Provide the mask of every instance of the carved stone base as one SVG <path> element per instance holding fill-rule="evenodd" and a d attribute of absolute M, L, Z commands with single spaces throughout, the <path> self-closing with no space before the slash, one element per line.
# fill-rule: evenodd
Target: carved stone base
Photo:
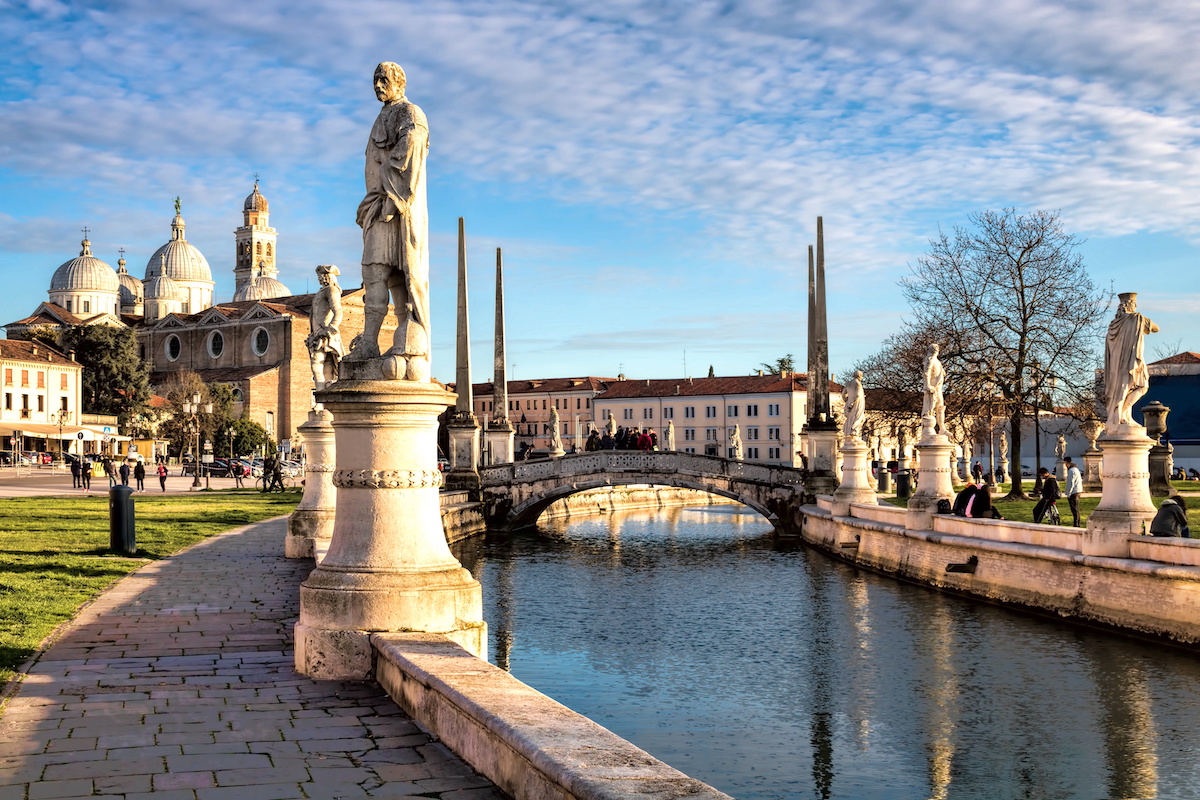
<path fill-rule="evenodd" d="M 309 412 L 308 420 L 298 428 L 305 445 L 307 459 L 303 497 L 288 521 L 288 532 L 285 542 L 285 558 L 312 558 L 315 552 L 314 541 L 327 540 L 332 536 L 336 507 L 336 491 L 332 481 L 335 457 L 334 433 L 329 412 L 321 408 Z"/>
<path fill-rule="evenodd" d="M 371 674 L 369 632 L 416 631 L 448 635 L 466 643 L 471 651 L 484 658 L 486 650 L 486 627 L 482 617 L 482 588 L 449 552 L 442 527 L 439 494 L 441 475 L 436 466 L 437 416 L 453 403 L 454 395 L 433 384 L 404 381 L 358 381 L 342 379 L 317 397 L 332 414 L 339 460 L 333 483 L 338 487 L 336 520 L 326 557 L 300 587 L 300 618 L 296 628 L 296 669 L 311 677 L 325 679 L 363 678 Z"/>
<path fill-rule="evenodd" d="M 841 516 L 849 515 L 849 503 L 858 503 L 877 504 L 877 495 L 871 487 L 868 458 L 871 449 L 859 439 L 846 440 L 841 449 L 842 457 L 841 483 L 833 493 L 833 514 Z"/>
<path fill-rule="evenodd" d="M 910 529 L 921 530 L 928 530 L 932 528 L 932 519 L 935 514 L 938 501 L 942 499 L 952 500 L 954 495 L 949 458 L 954 446 L 945 435 L 935 434 L 931 436 L 926 435 L 916 447 L 919 454 L 918 481 L 917 489 L 909 500 L 908 509 L 910 513 L 906 524 Z"/>
<path fill-rule="evenodd" d="M 1124 426 L 1116 431 L 1105 434 L 1099 440 L 1103 449 L 1102 477 L 1103 485 L 1100 503 L 1089 516 L 1083 544 L 1083 555 L 1128 557 L 1128 536 L 1142 533 L 1156 513 L 1149 490 L 1148 454 L 1153 442 L 1145 434 L 1145 429 L 1140 426 Z"/>
<path fill-rule="evenodd" d="M 486 450 L 489 454 L 489 464 L 512 463 L 515 458 L 515 448 L 514 444 L 515 432 L 513 426 L 506 421 L 499 423 L 493 421 L 488 424 L 485 435 Z"/>
<path fill-rule="evenodd" d="M 1083 454 L 1083 468 L 1082 475 L 1084 491 L 1091 492 L 1100 491 L 1104 485 L 1101 476 L 1101 469 L 1103 453 L 1100 449 L 1090 449 Z"/>
<path fill-rule="evenodd" d="M 480 433 L 478 423 L 472 413 L 462 417 L 456 417 L 446 425 L 449 442 L 449 465 L 444 477 L 446 488 L 453 490 L 476 490 L 480 488 L 480 480 L 478 472 Z"/>
<path fill-rule="evenodd" d="M 809 493 L 816 495 L 831 495 L 840 484 L 835 472 L 837 449 L 837 423 L 810 422 L 807 433 L 808 453 L 808 461 L 810 476 L 807 486 Z"/>
<path fill-rule="evenodd" d="M 1149 482 L 1149 490 L 1151 495 L 1155 497 L 1167 497 L 1175 493 L 1170 483 L 1170 476 L 1173 459 L 1173 446 L 1159 444 L 1151 447 L 1148 460 L 1150 477 Z"/>
<path fill-rule="evenodd" d="M 285 539 L 285 558 L 314 558 L 316 541 L 329 539 L 332 533 L 336 513 L 335 509 L 297 509 L 288 519 L 288 533 Z"/>

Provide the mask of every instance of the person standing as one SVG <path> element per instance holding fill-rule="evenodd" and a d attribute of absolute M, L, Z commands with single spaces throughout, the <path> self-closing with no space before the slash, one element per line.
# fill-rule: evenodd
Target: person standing
<path fill-rule="evenodd" d="M 976 484 L 982 483 L 983 471 L 981 463 L 977 460 L 971 469 Z"/>
<path fill-rule="evenodd" d="M 1066 481 L 1065 492 L 1073 518 L 1073 527 L 1080 527 L 1079 497 L 1083 490 L 1081 473 L 1070 456 L 1064 456 L 1063 460 L 1066 467 Z"/>
<path fill-rule="evenodd" d="M 113 463 L 110 457 L 106 455 L 101 462 L 105 474 L 109 481 L 109 489 L 116 485 L 116 475 Z"/>
<path fill-rule="evenodd" d="M 161 489 L 164 493 L 166 490 L 166 480 L 168 471 L 166 466 L 161 460 L 157 466 L 156 470 L 159 480 Z"/>
<path fill-rule="evenodd" d="M 72 484 L 73 488 L 81 488 L 82 484 L 81 479 L 81 464 L 80 459 L 76 458 L 71 461 L 70 468 L 73 483 Z"/>
<path fill-rule="evenodd" d="M 127 461 L 123 461 L 119 469 L 120 480 L 122 486 L 128 486 L 131 470 Z"/>
<path fill-rule="evenodd" d="M 144 482 L 146 474 L 145 466 L 143 461 L 139 459 L 136 463 L 133 470 L 137 490 L 141 491 L 145 491 Z"/>
<path fill-rule="evenodd" d="M 243 480 L 244 470 L 243 466 L 239 461 L 230 459 L 228 469 L 230 476 L 234 478 L 235 482 L 235 488 L 243 488 Z"/>
<path fill-rule="evenodd" d="M 1037 471 L 1041 480 L 1040 499 L 1033 509 L 1034 524 L 1040 524 L 1045 515 L 1047 510 L 1052 503 L 1061 497 L 1061 493 L 1057 479 L 1044 466 Z"/>
<path fill-rule="evenodd" d="M 89 457 L 84 457 L 81 462 L 80 473 L 81 488 L 89 492 L 93 466 L 92 462 Z"/>

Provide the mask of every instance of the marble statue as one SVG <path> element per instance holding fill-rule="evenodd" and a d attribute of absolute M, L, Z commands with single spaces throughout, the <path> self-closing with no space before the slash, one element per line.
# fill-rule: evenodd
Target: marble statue
<path fill-rule="evenodd" d="M 923 393 L 922 416 L 932 418 L 934 425 L 934 430 L 939 433 L 945 431 L 945 408 L 943 394 L 943 390 L 945 379 L 945 371 L 938 356 L 939 350 L 939 345 L 935 343 L 928 345 L 923 383 Z"/>
<path fill-rule="evenodd" d="M 848 441 L 857 441 L 861 439 L 861 432 L 863 427 L 865 410 L 865 398 L 862 380 L 863 376 L 862 371 L 856 371 L 853 377 L 844 387 L 844 418 L 842 430 L 843 437 Z"/>
<path fill-rule="evenodd" d="M 349 360 L 371 360 L 380 357 L 379 334 L 388 310 L 389 294 L 398 323 L 391 348 L 384 353 L 383 374 L 390 379 L 426 380 L 429 376 L 428 213 L 426 195 L 426 158 L 428 150 L 428 123 L 422 110 L 405 98 L 406 76 L 400 65 L 383 61 L 374 72 L 374 92 L 383 105 L 369 135 L 365 156 L 366 194 L 358 208 L 356 221 L 363 231 L 364 332 L 354 340 Z"/>
<path fill-rule="evenodd" d="M 664 433 L 664 445 L 661 449 L 669 451 L 675 451 L 675 432 L 673 420 L 668 420 Z"/>
<path fill-rule="evenodd" d="M 1002 430 L 999 437 L 999 445 L 1000 457 L 1002 461 L 1006 461 L 1008 458 L 1008 441 L 1006 432 Z"/>
<path fill-rule="evenodd" d="M 729 434 L 729 444 L 732 451 L 732 458 L 736 460 L 742 460 L 743 456 L 742 440 L 741 439 L 739 426 L 735 424 L 732 428 Z"/>
<path fill-rule="evenodd" d="M 1095 451 L 1098 449 L 1097 444 L 1097 440 L 1104 431 L 1106 426 L 1097 418 L 1092 418 L 1085 421 L 1082 427 L 1082 431 L 1089 444 L 1089 451 Z"/>
<path fill-rule="evenodd" d="M 1144 336 L 1159 331 L 1158 326 L 1143 315 L 1136 312 L 1136 293 L 1121 293 L 1119 297 L 1119 306 L 1114 319 L 1110 322 L 1106 336 L 1104 369 L 1105 399 L 1107 413 L 1106 428 L 1115 432 L 1119 427 L 1135 425 L 1132 415 L 1133 406 L 1148 390 L 1149 376 L 1144 356 Z"/>
<path fill-rule="evenodd" d="M 557 408 L 551 408 L 548 422 L 550 441 L 550 450 L 556 452 L 561 452 L 563 448 L 560 429 L 560 418 Z"/>
<path fill-rule="evenodd" d="M 1058 459 L 1061 460 L 1066 456 L 1067 444 L 1065 436 L 1060 433 L 1057 438 L 1055 448 L 1055 452 Z"/>
<path fill-rule="evenodd" d="M 319 265 L 316 270 L 321 289 L 313 295 L 310 317 L 310 333 L 305 341 L 310 357 L 310 363 L 316 389 L 321 390 L 338 379 L 339 365 L 345 352 L 339 331 L 343 316 L 341 302 L 342 291 L 337 281 L 340 270 L 334 265 Z"/>
<path fill-rule="evenodd" d="M 613 413 L 610 409 L 605 424 L 605 430 L 606 434 L 612 437 L 615 437 L 617 429 L 617 425 L 613 416 Z"/>

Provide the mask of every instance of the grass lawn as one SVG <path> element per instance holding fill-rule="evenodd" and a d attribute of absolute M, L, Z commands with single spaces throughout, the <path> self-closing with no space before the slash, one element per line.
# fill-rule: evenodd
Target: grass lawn
<path fill-rule="evenodd" d="M 993 504 L 1006 519 L 1016 521 L 1033 522 L 1033 509 L 1036 504 L 1034 500 L 1005 502 L 994 499 Z M 1188 505 L 1188 524 L 1194 530 L 1200 530 L 1200 498 L 1186 498 Z M 1083 496 L 1079 501 L 1081 525 L 1086 525 L 1087 517 L 1099 503 L 1100 498 Z M 1072 519 L 1068 502 L 1065 497 L 1057 501 L 1060 515 L 1067 526 L 1071 525 Z M 907 499 L 902 500 L 892 497 L 884 497 L 885 502 L 902 507 L 907 507 Z M 1002 497 L 1007 491 L 1007 486 L 1000 491 L 994 494 L 994 498 Z M 1162 498 L 1151 498 L 1156 508 L 1161 505 Z M 957 492 L 963 487 L 956 487 Z"/>
<path fill-rule="evenodd" d="M 60 498 L 7 498 L 0 503 L 0 686 L 4 685 L 56 626 L 72 617 L 82 605 L 149 559 L 163 558 L 212 535 L 258 521 L 290 513 L 299 501 L 300 491 L 266 494 L 253 491 L 175 495 L 135 495 L 137 558 L 110 556 L 107 496 Z"/>

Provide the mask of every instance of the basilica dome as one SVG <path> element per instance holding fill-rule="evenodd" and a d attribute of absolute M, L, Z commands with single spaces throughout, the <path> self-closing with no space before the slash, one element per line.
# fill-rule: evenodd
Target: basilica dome
<path fill-rule="evenodd" d="M 121 258 L 118 262 L 117 277 L 119 284 L 120 301 L 122 308 L 130 308 L 142 305 L 144 288 L 142 281 L 128 273 L 125 259 Z"/>
<path fill-rule="evenodd" d="M 118 293 L 119 285 L 117 275 L 107 263 L 92 255 L 89 240 L 85 238 L 81 243 L 82 247 L 80 255 L 64 263 L 56 269 L 51 278 L 50 292 L 91 292 Z"/>
<path fill-rule="evenodd" d="M 172 239 L 154 252 L 148 261 L 145 275 L 147 281 L 156 275 L 160 269 L 164 270 L 167 277 L 177 281 L 195 281 L 212 282 L 212 270 L 203 254 L 186 240 L 184 219 L 177 213 L 172 222 Z"/>
<path fill-rule="evenodd" d="M 144 298 L 149 299 L 166 299 L 177 300 L 182 295 L 175 281 L 167 274 L 156 273 L 144 282 Z"/>
<path fill-rule="evenodd" d="M 246 197 L 244 204 L 244 211 L 269 212 L 269 204 L 267 200 L 259 191 L 257 179 L 252 192 L 252 193 Z"/>
<path fill-rule="evenodd" d="M 233 298 L 234 302 L 242 301 L 270 299 L 291 296 L 291 291 L 281 282 L 275 278 L 261 275 L 257 275 L 237 289 Z"/>

